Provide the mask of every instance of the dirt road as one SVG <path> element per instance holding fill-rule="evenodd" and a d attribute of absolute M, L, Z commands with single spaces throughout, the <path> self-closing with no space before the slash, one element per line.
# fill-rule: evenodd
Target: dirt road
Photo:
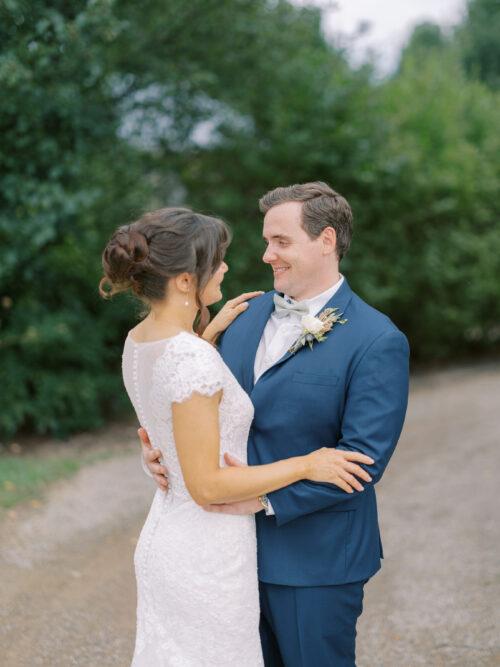
<path fill-rule="evenodd" d="M 400 667 L 435 666 L 488 667 L 500 664 L 499 569 L 500 546 L 497 491 L 500 466 L 500 367 L 449 371 L 414 379 L 405 432 L 383 480 L 377 485 L 385 559 L 382 571 L 367 584 L 364 613 L 358 627 L 358 667 Z M 125 448 L 123 455 L 81 470 L 75 478 L 55 485 L 39 508 L 20 507 L 0 521 L 0 662 L 3 667 L 45 666 L 124 667 L 130 664 L 135 628 L 135 587 L 132 565 L 133 548 L 152 496 L 151 482 L 141 472 L 138 456 Z M 134 430 L 125 426 L 121 437 L 126 446 L 135 440 Z"/>

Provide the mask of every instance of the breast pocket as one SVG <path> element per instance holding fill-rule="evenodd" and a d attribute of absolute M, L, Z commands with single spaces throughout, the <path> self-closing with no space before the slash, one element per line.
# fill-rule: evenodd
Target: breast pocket
<path fill-rule="evenodd" d="M 291 376 L 287 384 L 283 387 L 282 400 L 297 411 L 303 417 L 300 421 L 301 426 L 306 429 L 310 428 L 311 423 L 315 423 L 317 426 L 336 423 L 342 401 L 342 388 L 343 384 L 339 376 L 330 372 L 295 371 Z"/>
<path fill-rule="evenodd" d="M 311 385 L 328 386 L 336 386 L 339 382 L 339 376 L 329 373 L 316 373 L 297 371 L 292 375 L 292 381 L 296 383 Z"/>

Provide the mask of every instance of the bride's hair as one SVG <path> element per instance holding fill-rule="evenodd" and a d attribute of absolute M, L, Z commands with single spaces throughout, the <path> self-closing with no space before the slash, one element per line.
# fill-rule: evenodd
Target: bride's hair
<path fill-rule="evenodd" d="M 106 299 L 120 292 L 130 290 L 146 304 L 163 299 L 167 295 L 167 280 L 186 271 L 196 277 L 196 302 L 201 312 L 197 332 L 203 331 L 209 320 L 209 310 L 201 303 L 201 295 L 206 285 L 221 263 L 231 239 L 231 233 L 226 223 L 220 219 L 200 214 L 185 208 L 163 208 L 146 214 L 133 223 L 119 227 L 108 241 L 102 256 L 104 275 L 99 284 L 99 293 Z"/>

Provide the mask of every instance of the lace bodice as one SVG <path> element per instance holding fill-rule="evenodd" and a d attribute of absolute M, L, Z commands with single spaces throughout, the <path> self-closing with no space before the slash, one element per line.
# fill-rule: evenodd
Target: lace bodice
<path fill-rule="evenodd" d="M 173 337 L 149 343 L 136 343 L 129 335 L 126 341 L 123 356 L 123 375 L 126 388 L 141 424 L 147 431 L 154 447 L 161 450 L 169 469 L 170 502 L 175 503 L 190 498 L 183 480 L 174 441 L 172 423 L 172 402 L 184 402 L 195 392 L 209 397 L 222 389 L 223 394 L 219 409 L 221 465 L 224 452 L 229 452 L 245 462 L 248 433 L 253 416 L 253 405 L 223 361 L 215 348 L 206 341 L 186 332 L 182 332 Z"/>

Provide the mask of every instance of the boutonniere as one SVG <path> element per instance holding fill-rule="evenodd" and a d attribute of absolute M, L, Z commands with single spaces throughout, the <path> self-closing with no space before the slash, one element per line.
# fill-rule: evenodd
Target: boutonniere
<path fill-rule="evenodd" d="M 301 318 L 301 322 L 303 330 L 300 336 L 288 351 L 293 354 L 302 347 L 308 344 L 311 350 L 315 341 L 322 342 L 326 340 L 326 336 L 336 323 L 344 325 L 348 320 L 342 318 L 342 313 L 339 313 L 339 308 L 327 308 L 320 313 L 318 317 L 307 314 Z"/>

